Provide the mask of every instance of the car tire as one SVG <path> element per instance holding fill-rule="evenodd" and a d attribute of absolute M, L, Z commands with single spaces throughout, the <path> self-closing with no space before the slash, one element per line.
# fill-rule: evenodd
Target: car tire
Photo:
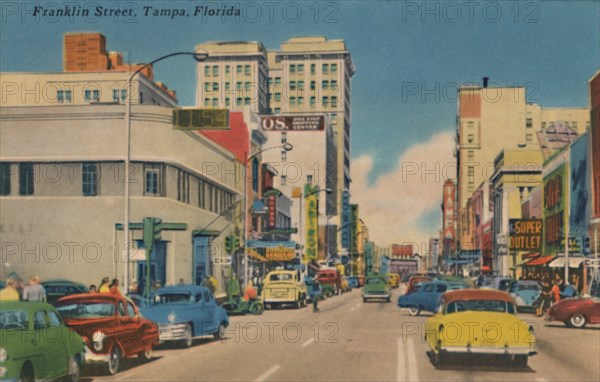
<path fill-rule="evenodd" d="M 366 303 L 367 302 L 367 298 L 363 298 L 363 303 Z"/>
<path fill-rule="evenodd" d="M 18 381 L 21 382 L 35 382 L 35 374 L 33 368 L 30 364 L 28 364 L 22 367 Z"/>
<path fill-rule="evenodd" d="M 410 316 L 418 316 L 420 313 L 420 308 L 419 306 L 412 305 L 408 308 Z"/>
<path fill-rule="evenodd" d="M 185 348 L 189 348 L 192 346 L 193 342 L 193 333 L 191 325 L 189 324 L 190 323 L 186 324 L 184 331 L 185 331 L 185 337 L 182 341 Z"/>
<path fill-rule="evenodd" d="M 263 313 L 264 309 L 263 304 L 259 302 L 254 302 L 256 303 L 251 304 L 249 310 L 250 313 L 254 315 L 260 315 Z"/>
<path fill-rule="evenodd" d="M 433 353 L 433 362 L 436 367 L 444 364 L 446 360 L 445 354 L 443 352 L 439 351 Z"/>
<path fill-rule="evenodd" d="M 302 306 L 301 300 L 299 296 L 297 300 L 294 304 L 295 309 L 300 309 Z"/>
<path fill-rule="evenodd" d="M 223 340 L 225 339 L 225 335 L 226 327 L 224 323 L 222 322 L 219 324 L 218 331 L 214 333 L 214 338 L 219 340 Z"/>
<path fill-rule="evenodd" d="M 149 347 L 143 351 L 139 352 L 138 355 L 139 359 L 143 362 L 149 362 L 152 358 L 152 348 L 151 346 L 147 346 Z"/>
<path fill-rule="evenodd" d="M 388 303 L 392 302 L 391 301 L 391 299 L 389 296 L 386 301 Z"/>
<path fill-rule="evenodd" d="M 522 368 L 527 367 L 528 361 L 528 355 L 515 355 L 513 362 L 513 363 L 516 367 L 520 367 Z"/>
<path fill-rule="evenodd" d="M 108 363 L 106 368 L 109 374 L 112 375 L 116 374 L 119 370 L 121 363 L 121 353 L 120 349 L 116 346 L 113 346 L 109 355 L 109 358 Z"/>
<path fill-rule="evenodd" d="M 574 315 L 570 317 L 569 321 L 573 328 L 584 328 L 587 322 L 587 320 L 585 316 L 581 314 L 574 314 Z"/>
<path fill-rule="evenodd" d="M 67 366 L 67 374 L 64 379 L 67 382 L 78 382 L 80 378 L 81 368 L 80 369 L 80 364 L 76 355 L 73 355 L 69 360 Z"/>

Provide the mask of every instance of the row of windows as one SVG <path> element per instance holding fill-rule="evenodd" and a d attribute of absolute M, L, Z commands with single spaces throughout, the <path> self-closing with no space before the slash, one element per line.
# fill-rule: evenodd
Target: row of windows
<path fill-rule="evenodd" d="M 324 96 L 322 99 L 322 107 L 337 107 L 338 103 L 338 98 L 335 96 L 331 97 Z M 289 103 L 290 107 L 300 107 L 304 105 L 304 97 L 300 96 L 301 97 L 289 97 Z M 310 97 L 310 106 L 312 107 L 316 106 L 316 97 Z"/>
<path fill-rule="evenodd" d="M 231 207 L 234 201 L 234 194 L 198 177 L 194 177 L 198 185 L 198 195 L 197 206 L 215 213 L 220 213 Z M 166 166 L 161 163 L 144 163 L 144 196 L 166 196 Z M 100 167 L 98 163 L 84 162 L 81 167 L 82 181 L 82 196 L 96 196 L 100 194 L 99 184 L 100 174 Z M 26 196 L 35 195 L 35 168 L 33 163 L 24 162 L 18 164 L 19 195 Z M 186 203 L 190 203 L 190 181 L 192 177 L 190 173 L 177 169 L 177 200 Z M 7 196 L 11 194 L 11 163 L 1 162 L 0 167 L 0 195 Z"/>
<path fill-rule="evenodd" d="M 236 100 L 236 106 L 249 105 L 253 104 L 252 103 L 252 98 L 250 97 L 237 97 Z M 204 107 L 216 107 L 218 106 L 219 98 L 204 98 Z M 231 100 L 228 96 L 225 99 L 225 107 L 230 107 L 231 105 Z"/>
<path fill-rule="evenodd" d="M 305 66 L 304 64 L 289 64 L 289 74 L 304 74 Z M 331 74 L 337 73 L 338 68 L 337 63 L 327 64 L 325 62 L 322 66 L 322 73 L 326 74 L 333 73 Z M 316 74 L 316 64 L 310 64 L 310 74 Z"/>
<path fill-rule="evenodd" d="M 325 90 L 329 89 L 334 90 L 338 89 L 338 80 L 323 80 L 321 83 L 321 88 Z M 298 81 L 289 81 L 289 90 L 305 90 L 305 81 L 302 80 Z M 204 82 L 204 92 L 210 92 L 219 91 L 219 87 L 220 87 L 218 82 Z M 236 84 L 236 91 L 244 90 L 248 91 L 252 89 L 253 82 L 247 82 L 238 81 Z M 227 91 L 231 89 L 231 82 L 223 82 L 223 89 Z M 310 81 L 310 90 L 316 90 L 316 81 Z"/>
<path fill-rule="evenodd" d="M 72 90 L 57 90 L 56 99 L 58 103 L 72 103 L 73 101 Z M 87 102 L 100 102 L 100 90 L 84 90 L 84 100 Z M 127 89 L 113 89 L 113 96 L 112 98 L 113 102 L 125 102 L 127 95 Z M 139 93 L 139 102 L 143 104 L 143 93 Z M 153 98 L 152 100 L 152 104 L 159 104 Z"/>
<path fill-rule="evenodd" d="M 213 77 L 219 76 L 219 65 L 206 65 L 204 68 L 204 76 L 206 77 L 215 76 Z M 236 65 L 236 73 L 238 74 L 251 75 L 251 65 L 248 64 L 244 65 Z M 224 70 L 225 74 L 231 74 L 231 65 L 225 65 Z"/>

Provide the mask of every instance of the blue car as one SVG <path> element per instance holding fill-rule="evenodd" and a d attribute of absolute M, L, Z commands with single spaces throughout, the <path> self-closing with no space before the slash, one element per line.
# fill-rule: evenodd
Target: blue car
<path fill-rule="evenodd" d="M 140 307 L 140 311 L 144 317 L 157 323 L 159 328 L 159 343 L 176 341 L 181 342 L 187 347 L 191 347 L 193 338 L 212 334 L 216 338 L 224 338 L 226 328 L 229 324 L 229 318 L 225 310 L 217 304 L 209 289 L 201 286 L 191 285 L 179 285 L 161 288 L 153 292 L 145 305 Z"/>
<path fill-rule="evenodd" d="M 357 276 L 348 276 L 347 278 L 348 282 L 352 289 L 353 288 L 359 288 L 359 281 Z"/>
<path fill-rule="evenodd" d="M 400 296 L 398 300 L 398 306 L 402 308 L 408 308 L 410 316 L 417 316 L 422 311 L 434 312 L 439 303 L 439 299 L 444 292 L 457 289 L 465 289 L 469 286 L 463 283 L 452 283 L 441 281 L 434 281 L 421 284 L 418 290 L 410 294 Z"/>
<path fill-rule="evenodd" d="M 541 300 L 541 296 L 542 288 L 539 282 L 532 280 L 520 280 L 511 284 L 510 288 L 508 291 L 515 300 L 518 311 L 531 311 L 536 309 Z"/>

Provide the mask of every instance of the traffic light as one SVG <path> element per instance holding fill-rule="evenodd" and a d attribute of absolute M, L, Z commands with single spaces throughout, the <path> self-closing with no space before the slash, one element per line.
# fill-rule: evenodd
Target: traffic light
<path fill-rule="evenodd" d="M 161 228 L 160 224 L 162 220 L 158 218 L 146 217 L 143 221 L 143 239 L 145 247 L 150 251 L 151 251 L 155 241 L 158 241 L 162 239 L 161 232 L 162 226 Z"/>
<path fill-rule="evenodd" d="M 233 254 L 237 250 L 239 243 L 238 237 L 234 235 L 230 235 L 225 238 L 225 248 L 227 253 L 229 254 Z"/>
<path fill-rule="evenodd" d="M 582 251 L 584 255 L 589 255 L 591 252 L 591 241 L 590 237 L 586 236 L 584 236 L 583 239 L 583 246 Z"/>

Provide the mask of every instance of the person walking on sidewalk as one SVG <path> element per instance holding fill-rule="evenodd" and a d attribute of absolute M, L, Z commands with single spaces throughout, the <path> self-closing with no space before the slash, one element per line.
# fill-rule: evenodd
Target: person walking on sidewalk
<path fill-rule="evenodd" d="M 34 276 L 29 279 L 29 284 L 24 288 L 23 293 L 23 301 L 41 301 L 46 302 L 46 292 L 44 288 L 40 283 L 40 280 L 38 276 Z"/>
<path fill-rule="evenodd" d="M 313 312 L 318 312 L 319 310 L 318 305 L 318 301 L 321 297 L 322 293 L 322 289 L 321 286 L 316 278 L 314 279 L 313 280 L 312 287 L 314 295 L 313 296 Z"/>

